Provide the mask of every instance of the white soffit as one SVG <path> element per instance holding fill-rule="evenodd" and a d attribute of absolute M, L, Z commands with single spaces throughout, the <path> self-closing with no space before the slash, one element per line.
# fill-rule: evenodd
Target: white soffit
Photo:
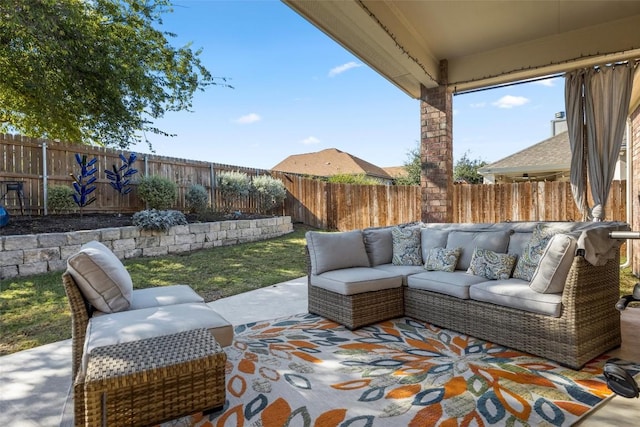
<path fill-rule="evenodd" d="M 480 0 L 472 1 L 340 0 L 307 1 L 303 0 L 282 0 L 288 5 L 351 52 L 414 98 L 420 98 L 420 86 L 433 87 L 437 85 L 440 59 L 448 61 L 448 84 L 451 90 L 463 91 L 563 72 L 582 67 L 623 60 L 640 58 L 640 1 L 597 0 L 497 1 Z"/>

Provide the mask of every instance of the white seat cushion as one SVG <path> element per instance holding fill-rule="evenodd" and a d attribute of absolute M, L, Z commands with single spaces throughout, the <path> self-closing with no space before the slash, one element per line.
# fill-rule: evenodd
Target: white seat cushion
<path fill-rule="evenodd" d="M 528 281 L 512 278 L 511 279 L 485 282 L 471 286 L 470 297 L 475 300 L 496 304 L 527 311 L 556 317 L 560 317 L 562 310 L 562 294 L 541 293 L 537 292 L 530 288 Z"/>
<path fill-rule="evenodd" d="M 401 275 L 403 280 L 403 285 L 406 286 L 407 284 L 407 277 L 410 275 L 420 273 L 425 271 L 423 266 L 409 266 L 389 264 L 383 264 L 381 265 L 377 265 L 373 268 L 382 270 L 395 275 Z"/>
<path fill-rule="evenodd" d="M 88 361 L 88 356 L 93 348 L 154 337 L 196 329 L 205 328 L 209 330 L 221 346 L 229 346 L 233 339 L 233 326 L 212 308 L 203 303 L 189 303 L 111 313 L 91 318 L 88 323 L 84 347 L 82 366 L 84 370 Z"/>
<path fill-rule="evenodd" d="M 342 295 L 351 295 L 380 290 L 396 288 L 402 286 L 402 276 L 378 269 L 366 267 L 355 267 L 329 271 L 319 275 L 310 275 L 310 284 Z"/>
<path fill-rule="evenodd" d="M 188 303 L 201 303 L 205 300 L 199 295 L 188 285 L 172 285 L 170 286 L 163 286 L 134 290 L 132 294 L 132 301 L 129 310 L 133 310 L 152 307 Z"/>
<path fill-rule="evenodd" d="M 459 271 L 450 272 L 438 271 L 425 271 L 425 272 L 409 276 L 407 280 L 408 287 L 441 293 L 463 299 L 469 299 L 469 290 L 470 286 L 487 280 L 486 278 L 469 274 Z"/>

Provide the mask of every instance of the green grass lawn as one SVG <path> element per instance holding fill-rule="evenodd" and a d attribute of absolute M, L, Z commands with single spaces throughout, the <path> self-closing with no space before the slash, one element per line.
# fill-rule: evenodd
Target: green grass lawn
<path fill-rule="evenodd" d="M 294 232 L 280 237 L 263 241 L 208 249 L 185 254 L 148 258 L 138 258 L 123 261 L 131 276 L 135 288 L 142 288 L 175 284 L 188 284 L 208 302 L 220 298 L 294 279 L 306 275 L 305 244 L 304 234 L 309 228 L 295 224 Z M 61 271 L 21 278 L 0 280 L 0 329 L 2 333 L 0 339 L 0 356 L 65 339 L 71 338 L 71 320 L 67 299 L 61 280 Z"/>
<path fill-rule="evenodd" d="M 620 292 L 621 296 L 624 295 L 632 294 L 633 288 L 636 283 L 640 281 L 632 272 L 630 266 L 625 268 L 621 269 L 620 282 Z M 626 260 L 624 257 L 621 261 L 622 265 Z"/>
<path fill-rule="evenodd" d="M 304 234 L 309 228 L 296 224 L 293 233 L 265 241 L 208 249 L 186 254 L 125 260 L 124 264 L 132 277 L 135 288 L 181 284 L 188 284 L 198 292 L 206 301 L 210 301 L 304 276 L 306 272 L 304 248 L 305 243 Z M 0 356 L 61 340 L 71 338 L 71 320 L 66 296 L 61 282 L 60 271 L 23 278 L 0 280 Z M 637 279 L 628 268 L 621 270 L 620 295 L 630 294 Z"/>

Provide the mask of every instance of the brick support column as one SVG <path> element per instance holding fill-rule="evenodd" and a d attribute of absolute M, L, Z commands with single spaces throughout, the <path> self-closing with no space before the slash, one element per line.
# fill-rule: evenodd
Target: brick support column
<path fill-rule="evenodd" d="M 422 165 L 421 178 L 422 213 L 421 218 L 423 222 L 453 222 L 453 169 L 452 124 L 452 94 L 447 91 L 447 63 L 444 59 L 440 64 L 439 87 L 427 89 L 423 86 L 421 92 L 421 161 Z"/>

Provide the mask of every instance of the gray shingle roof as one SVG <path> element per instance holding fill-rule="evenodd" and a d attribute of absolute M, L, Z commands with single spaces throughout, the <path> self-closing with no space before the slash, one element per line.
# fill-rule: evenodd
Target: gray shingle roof
<path fill-rule="evenodd" d="M 561 171 L 570 169 L 571 159 L 571 153 L 569 141 L 568 132 L 564 132 L 540 142 L 502 159 L 481 168 L 479 172 L 485 174 L 489 173 L 494 174 L 513 172 Z"/>
<path fill-rule="evenodd" d="M 352 175 L 363 174 L 370 176 L 391 180 L 391 176 L 381 168 L 350 154 L 334 148 L 329 148 L 318 152 L 301 154 L 288 156 L 288 157 L 273 167 L 272 170 L 323 177 L 327 177 L 339 174 L 348 174 Z"/>

